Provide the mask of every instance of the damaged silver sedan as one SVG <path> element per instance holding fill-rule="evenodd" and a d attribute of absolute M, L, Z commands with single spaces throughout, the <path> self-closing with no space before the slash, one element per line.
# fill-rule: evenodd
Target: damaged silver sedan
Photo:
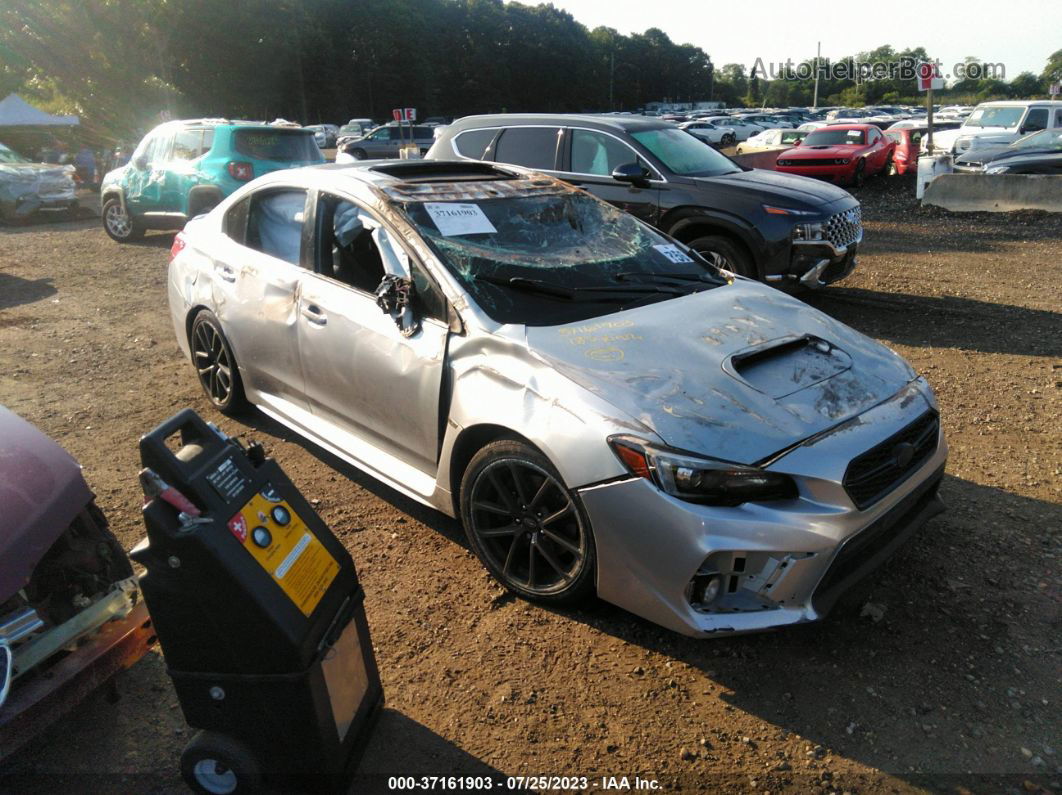
<path fill-rule="evenodd" d="M 693 636 L 758 630 L 820 619 L 845 587 L 879 563 L 942 506 L 937 495 L 947 453 L 932 389 L 897 354 L 796 299 L 712 267 L 694 252 L 602 201 L 549 177 L 489 164 L 407 161 L 307 168 L 270 174 L 239 190 L 176 237 L 169 274 L 169 302 L 177 338 L 213 404 L 232 413 L 248 403 L 414 499 L 462 520 L 472 549 L 498 581 L 522 597 L 555 604 L 594 594 L 661 625 Z"/>
<path fill-rule="evenodd" d="M 71 165 L 55 165 L 43 163 L 33 163 L 0 143 L 0 220 L 11 221 L 25 218 L 40 211 L 75 211 L 78 206 L 74 176 L 75 168 Z"/>

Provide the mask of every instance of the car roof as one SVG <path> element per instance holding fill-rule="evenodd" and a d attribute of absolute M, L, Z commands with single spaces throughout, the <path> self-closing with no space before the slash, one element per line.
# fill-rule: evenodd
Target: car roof
<path fill-rule="evenodd" d="M 832 124 L 820 129 L 830 130 L 831 131 L 838 130 L 843 131 L 847 130 L 868 131 L 872 129 L 876 129 L 880 131 L 879 125 L 871 124 L 866 124 L 846 123 L 844 124 Z M 817 130 L 811 132 L 817 132 Z"/>
<path fill-rule="evenodd" d="M 608 131 L 619 131 L 630 132 L 640 130 L 659 129 L 673 127 L 670 123 L 654 117 L 597 115 L 591 114 L 491 114 L 461 117 L 447 127 L 447 133 L 454 133 L 473 128 L 484 127 L 551 125 L 567 126 L 575 125 Z"/>
<path fill-rule="evenodd" d="M 264 187 L 277 183 L 299 184 L 305 187 L 347 189 L 368 185 L 392 199 L 404 201 L 421 199 L 448 200 L 480 198 L 485 199 L 506 196 L 564 192 L 576 192 L 574 188 L 554 178 L 529 169 L 508 165 L 462 160 L 366 160 L 340 164 L 333 163 L 276 171 L 259 178 L 256 183 Z"/>

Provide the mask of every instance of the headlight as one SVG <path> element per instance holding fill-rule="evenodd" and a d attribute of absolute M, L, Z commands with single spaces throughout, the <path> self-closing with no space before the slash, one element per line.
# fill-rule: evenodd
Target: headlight
<path fill-rule="evenodd" d="M 985 173 L 989 174 L 993 174 L 1006 173 L 1010 171 L 1010 167 L 1006 165 L 999 165 L 995 166 L 991 166 L 985 169 Z"/>
<path fill-rule="evenodd" d="M 763 209 L 769 214 L 778 215 L 801 216 L 805 216 L 818 215 L 817 211 L 793 209 L 763 204 Z"/>
<path fill-rule="evenodd" d="M 798 224 L 793 227 L 793 236 L 795 240 L 821 240 L 824 238 L 823 231 L 823 225 L 820 223 L 806 223 L 802 224 Z"/>
<path fill-rule="evenodd" d="M 615 454 L 633 475 L 647 479 L 672 496 L 691 502 L 723 506 L 735 506 L 748 501 L 761 501 L 796 498 L 797 494 L 796 484 L 789 476 L 760 469 L 687 454 L 655 446 L 631 436 L 612 436 L 608 441 Z"/>

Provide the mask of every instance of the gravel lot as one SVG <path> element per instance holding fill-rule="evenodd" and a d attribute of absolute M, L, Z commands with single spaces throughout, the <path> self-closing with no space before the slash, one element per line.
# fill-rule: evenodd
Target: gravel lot
<path fill-rule="evenodd" d="M 1062 640 L 1062 430 L 1062 215 L 955 215 L 916 206 L 910 179 L 873 180 L 862 190 L 867 230 L 860 266 L 846 282 L 809 298 L 812 304 L 900 351 L 936 388 L 952 453 L 942 493 L 950 507 L 880 572 L 847 596 L 824 624 L 753 636 L 699 642 L 672 634 L 604 604 L 577 611 L 552 611 L 512 599 L 492 582 L 467 548 L 457 523 L 413 503 L 257 414 L 240 423 L 216 414 L 202 397 L 190 366 L 179 357 L 165 306 L 165 274 L 172 234 L 151 234 L 139 245 L 119 246 L 108 239 L 94 219 L 0 228 L 0 402 L 34 422 L 77 457 L 121 541 L 129 548 L 141 538 L 137 437 L 184 406 L 191 406 L 229 431 L 261 439 L 351 550 L 362 578 L 388 704 L 355 782 L 357 792 L 386 792 L 388 775 L 495 775 L 551 774 L 597 777 L 638 775 L 684 791 L 1059 791 L 1062 778 L 1062 734 L 1059 717 Z M 153 653 L 119 679 L 117 704 L 98 693 L 5 764 L 0 789 L 21 791 L 180 792 L 177 759 L 188 735 L 160 654 Z"/>

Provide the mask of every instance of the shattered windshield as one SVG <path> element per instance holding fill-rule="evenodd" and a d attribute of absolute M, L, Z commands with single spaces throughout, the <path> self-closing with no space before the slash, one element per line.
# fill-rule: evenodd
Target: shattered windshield
<path fill-rule="evenodd" d="M 724 284 L 725 280 L 707 263 L 615 207 L 579 192 L 567 192 L 487 199 L 471 202 L 409 202 L 404 205 L 405 214 L 480 307 L 496 322 L 546 326 L 590 318 Z"/>
<path fill-rule="evenodd" d="M 655 156 L 669 169 L 675 174 L 694 177 L 707 177 L 740 172 L 740 170 L 734 163 L 711 147 L 687 132 L 676 128 L 660 128 L 634 132 L 630 135 Z"/>

